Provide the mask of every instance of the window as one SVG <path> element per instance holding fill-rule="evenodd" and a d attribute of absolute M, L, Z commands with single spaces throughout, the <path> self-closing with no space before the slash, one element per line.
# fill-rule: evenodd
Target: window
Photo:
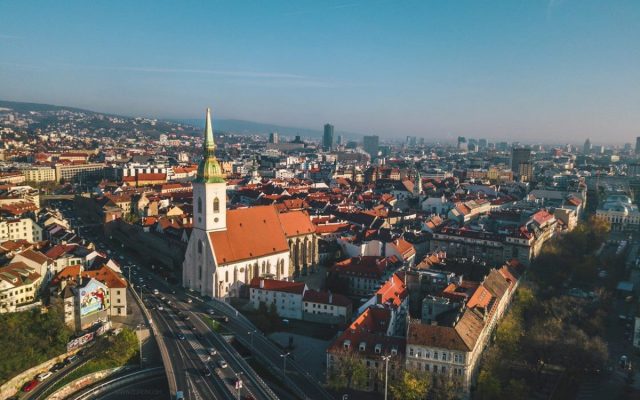
<path fill-rule="evenodd" d="M 218 198 L 219 197 L 215 197 L 213 203 L 213 211 L 214 213 L 218 213 L 220 208 L 220 202 Z"/>
<path fill-rule="evenodd" d="M 409 349 L 409 353 L 411 353 L 408 355 L 413 356 L 414 354 L 414 350 L 411 346 Z"/>
<path fill-rule="evenodd" d="M 202 199 L 199 197 L 197 201 L 197 211 L 200 215 L 202 212 Z"/>
<path fill-rule="evenodd" d="M 203 250 L 203 244 L 202 240 L 199 240 L 198 243 L 198 253 L 201 254 L 202 254 Z"/>
<path fill-rule="evenodd" d="M 438 360 L 438 352 L 434 352 L 433 356 L 434 360 Z"/>

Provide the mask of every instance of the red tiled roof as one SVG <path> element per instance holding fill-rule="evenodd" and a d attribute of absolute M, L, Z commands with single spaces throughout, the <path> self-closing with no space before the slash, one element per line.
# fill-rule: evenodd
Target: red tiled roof
<path fill-rule="evenodd" d="M 214 231 L 209 234 L 217 262 L 222 265 L 288 251 L 289 247 L 276 210 L 273 206 L 259 206 L 227 211 L 226 230 Z"/>
<path fill-rule="evenodd" d="M 290 211 L 292 212 L 280 213 L 279 216 L 280 222 L 285 234 L 288 238 L 303 235 L 311 234 L 316 231 L 316 227 L 311 221 L 307 213 L 302 211 Z"/>
<path fill-rule="evenodd" d="M 250 287 L 253 289 L 259 289 L 271 291 L 285 292 L 290 293 L 300 294 L 302 295 L 305 291 L 306 284 L 303 282 L 292 282 L 272 279 L 253 278 L 250 283 Z"/>
<path fill-rule="evenodd" d="M 351 300 L 347 297 L 339 294 L 333 294 L 329 292 L 322 292 L 310 289 L 304 293 L 303 301 L 332 305 L 334 305 L 346 307 L 352 304 Z"/>

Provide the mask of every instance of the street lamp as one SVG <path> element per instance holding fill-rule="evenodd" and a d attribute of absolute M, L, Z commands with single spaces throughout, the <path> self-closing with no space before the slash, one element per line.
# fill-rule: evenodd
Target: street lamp
<path fill-rule="evenodd" d="M 387 356 L 382 356 L 382 358 L 385 362 L 385 392 L 384 399 L 387 400 L 387 393 L 388 373 L 388 363 L 391 357 L 391 355 L 385 355 Z"/>
<path fill-rule="evenodd" d="M 287 357 L 290 355 L 290 352 L 287 352 L 283 354 L 279 354 L 281 355 L 279 356 L 283 358 L 283 375 L 286 379 L 286 361 Z"/>

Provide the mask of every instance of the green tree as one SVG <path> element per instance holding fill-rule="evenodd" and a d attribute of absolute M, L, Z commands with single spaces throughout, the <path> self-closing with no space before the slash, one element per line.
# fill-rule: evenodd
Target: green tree
<path fill-rule="evenodd" d="M 476 398 L 482 400 L 490 400 L 499 399 L 502 395 L 502 390 L 500 380 L 495 376 L 488 371 L 484 370 L 480 372 L 478 379 L 477 386 Z"/>
<path fill-rule="evenodd" d="M 431 386 L 431 378 L 428 373 L 423 373 L 408 371 L 405 370 L 402 375 L 401 379 L 395 382 L 390 385 L 390 391 L 393 399 L 400 400 L 400 399 L 407 400 L 418 400 L 425 399 Z"/>
<path fill-rule="evenodd" d="M 369 375 L 369 371 L 365 364 L 363 359 L 355 352 L 347 350 L 343 350 L 332 355 L 333 359 L 329 372 L 327 380 L 329 387 L 336 389 L 363 389 L 366 385 L 367 379 Z"/>

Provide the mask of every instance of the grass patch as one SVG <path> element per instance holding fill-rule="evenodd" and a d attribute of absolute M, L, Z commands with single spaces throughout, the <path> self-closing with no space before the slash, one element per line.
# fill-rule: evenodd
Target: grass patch
<path fill-rule="evenodd" d="M 120 367 L 130 363 L 139 362 L 139 348 L 137 336 L 133 330 L 125 328 L 116 336 L 105 336 L 98 338 L 96 344 L 89 350 L 91 359 L 66 375 L 54 385 L 49 388 L 45 394 L 50 394 L 79 378 L 89 374 L 104 370 Z"/>

